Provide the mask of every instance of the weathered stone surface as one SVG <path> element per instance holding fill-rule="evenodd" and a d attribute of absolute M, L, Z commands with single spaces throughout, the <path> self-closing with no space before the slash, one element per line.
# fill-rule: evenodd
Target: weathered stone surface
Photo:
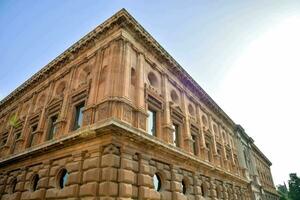
<path fill-rule="evenodd" d="M 88 183 L 81 186 L 80 187 L 80 196 L 84 197 L 87 196 L 96 196 L 98 187 L 98 183 L 94 182 L 90 183 Z"/>

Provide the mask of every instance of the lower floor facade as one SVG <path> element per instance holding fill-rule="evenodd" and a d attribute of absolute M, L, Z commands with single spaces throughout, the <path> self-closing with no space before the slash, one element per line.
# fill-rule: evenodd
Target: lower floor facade
<path fill-rule="evenodd" d="M 95 199 L 123 199 L 151 199 L 182 200 L 220 199 L 229 200 L 252 200 L 249 184 L 245 179 L 222 170 L 183 152 L 176 148 L 158 141 L 155 137 L 150 137 L 138 131 L 124 129 L 123 125 L 111 124 L 92 130 L 84 130 L 73 135 L 35 148 L 0 161 L 0 200 L 60 199 L 84 199 L 88 200 Z"/>

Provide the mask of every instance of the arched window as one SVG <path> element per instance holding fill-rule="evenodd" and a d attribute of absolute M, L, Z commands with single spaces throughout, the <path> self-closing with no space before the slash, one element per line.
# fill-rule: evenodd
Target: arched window
<path fill-rule="evenodd" d="M 154 188 L 156 191 L 160 191 L 162 186 L 162 181 L 161 176 L 157 173 L 155 173 L 153 177 L 153 182 Z"/>
<path fill-rule="evenodd" d="M 63 169 L 59 172 L 58 177 L 58 187 L 61 189 L 65 187 L 68 179 L 69 174 L 68 173 L 66 169 Z"/>
<path fill-rule="evenodd" d="M 149 72 L 148 76 L 148 80 L 151 86 L 156 87 L 158 87 L 158 80 L 156 76 L 153 72 Z"/>
<path fill-rule="evenodd" d="M 171 100 L 176 103 L 178 104 L 179 102 L 179 97 L 175 90 L 172 90 L 170 96 L 171 94 Z"/>
<path fill-rule="evenodd" d="M 17 179 L 15 178 L 11 181 L 10 188 L 10 194 L 12 194 L 16 192 Z"/>
<path fill-rule="evenodd" d="M 31 184 L 31 191 L 36 191 L 37 189 L 39 179 L 39 175 L 37 174 L 35 174 L 32 179 Z"/>
<path fill-rule="evenodd" d="M 185 194 L 186 194 L 187 190 L 187 188 L 186 184 L 184 180 L 182 180 L 181 185 L 182 189 L 182 193 Z"/>

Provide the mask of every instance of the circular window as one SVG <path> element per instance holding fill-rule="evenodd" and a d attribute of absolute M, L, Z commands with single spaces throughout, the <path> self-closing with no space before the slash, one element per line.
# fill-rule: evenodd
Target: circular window
<path fill-rule="evenodd" d="M 12 194 L 16 192 L 17 179 L 16 178 L 11 181 L 10 189 L 10 193 Z"/>
<path fill-rule="evenodd" d="M 179 98 L 175 90 L 172 90 L 171 93 L 171 98 L 173 102 L 178 103 L 179 99 Z"/>
<path fill-rule="evenodd" d="M 188 106 L 188 110 L 191 116 L 192 114 L 192 117 L 195 113 L 194 108 L 190 103 Z"/>
<path fill-rule="evenodd" d="M 185 180 L 182 180 L 181 185 L 182 189 L 182 193 L 185 194 L 186 194 L 187 190 L 187 186 Z"/>
<path fill-rule="evenodd" d="M 158 85 L 158 80 L 156 76 L 153 72 L 151 72 L 148 74 L 148 78 L 150 85 L 151 85 L 155 87 L 159 86 Z"/>
<path fill-rule="evenodd" d="M 60 189 L 64 188 L 66 185 L 68 178 L 69 175 L 66 169 L 62 169 L 59 174 L 58 177 L 58 185 Z"/>
<path fill-rule="evenodd" d="M 153 182 L 154 188 L 156 191 L 160 191 L 161 189 L 162 183 L 161 178 L 157 173 L 155 174 L 154 174 L 153 178 Z"/>
<path fill-rule="evenodd" d="M 37 189 L 39 179 L 39 175 L 37 174 L 35 174 L 32 179 L 31 184 L 31 189 L 32 191 L 36 191 Z"/>

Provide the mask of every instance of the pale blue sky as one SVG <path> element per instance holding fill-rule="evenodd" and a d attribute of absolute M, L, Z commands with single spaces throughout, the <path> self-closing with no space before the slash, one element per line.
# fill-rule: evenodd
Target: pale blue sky
<path fill-rule="evenodd" d="M 149 1 L 141 0 L 51 0 L 40 1 L 28 0 L 1 0 L 0 8 L 0 99 L 2 99 L 36 72 L 91 30 L 122 8 L 126 8 L 137 20 L 193 77 L 216 101 L 229 115 L 235 122 L 241 124 L 273 163 L 273 175 L 277 184 L 287 179 L 288 173 L 293 172 L 299 172 L 300 162 L 291 157 L 284 157 L 288 154 L 295 154 L 296 150 L 291 149 L 289 140 L 298 139 L 297 120 L 294 125 L 295 129 L 289 130 L 290 136 L 284 140 L 281 136 L 283 132 L 278 130 L 286 130 L 283 125 L 279 128 L 274 128 L 274 114 L 273 105 L 290 104 L 287 102 L 274 102 L 277 98 L 275 94 L 271 97 L 267 91 L 275 86 L 271 84 L 262 88 L 263 83 L 268 82 L 271 71 L 259 62 L 252 68 L 247 60 L 251 60 L 256 50 L 249 50 L 253 45 L 260 49 L 264 48 L 255 42 L 267 37 L 266 33 L 272 36 L 272 30 L 286 19 L 292 16 L 298 16 L 300 12 L 300 1 L 259 0 L 239 1 L 206 1 L 188 0 L 182 1 L 166 0 L 162 1 L 154 0 Z M 283 110 L 281 115 L 297 116 L 294 108 Z M 257 82 L 255 74 L 261 74 L 261 82 Z M 288 125 L 290 120 L 284 119 L 283 124 Z M 271 136 L 275 142 L 267 141 Z M 275 76 L 269 80 L 278 81 Z M 283 69 L 287 66 L 279 66 L 279 69 Z M 276 38 L 266 45 L 275 42 Z M 284 148 L 279 151 L 278 145 Z M 253 52 L 250 56 L 246 53 Z M 291 74 L 286 74 L 287 79 Z M 268 49 L 261 54 L 267 53 Z M 282 75 L 281 70 L 277 73 Z M 279 38 L 281 33 L 277 33 Z M 286 95 L 294 95 L 290 93 Z"/>

